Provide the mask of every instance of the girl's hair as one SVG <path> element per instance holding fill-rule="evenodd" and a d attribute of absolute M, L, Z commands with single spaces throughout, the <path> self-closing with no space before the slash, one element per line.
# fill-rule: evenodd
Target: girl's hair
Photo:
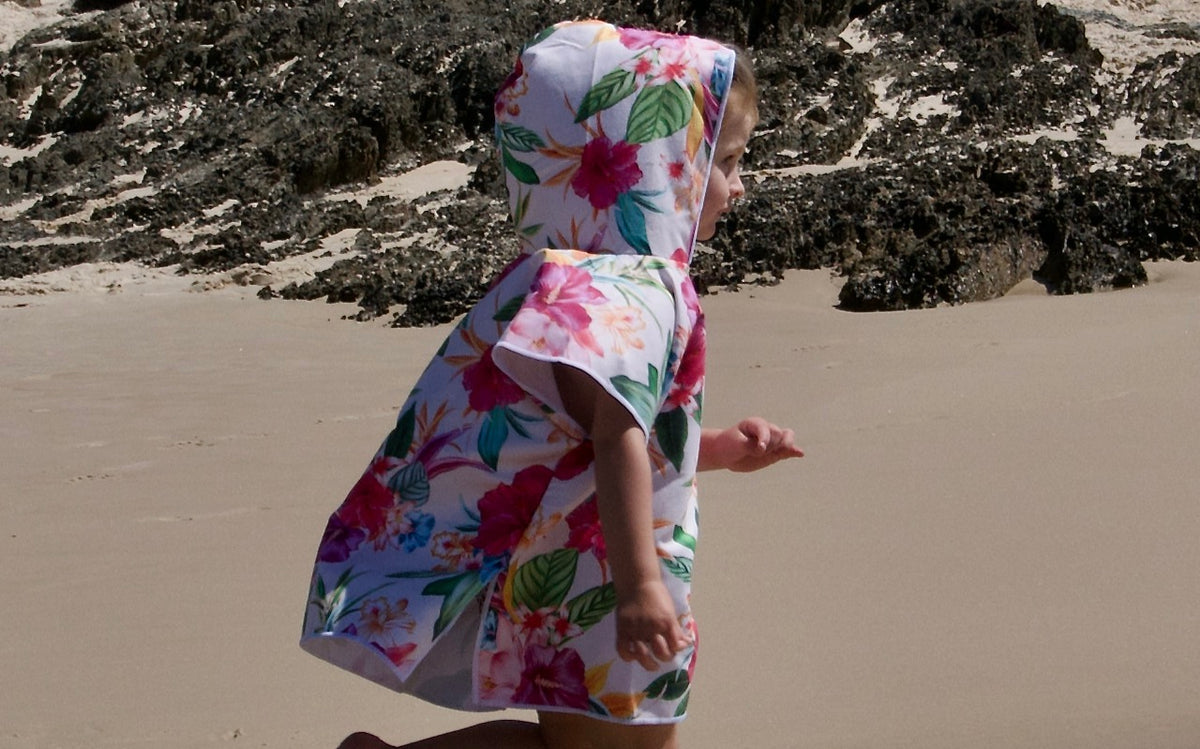
<path fill-rule="evenodd" d="M 751 108 L 756 119 L 757 111 L 758 89 L 755 74 L 748 53 L 740 48 L 734 46 L 735 58 L 731 84 L 731 91 L 738 91 L 746 97 L 746 102 Z"/>

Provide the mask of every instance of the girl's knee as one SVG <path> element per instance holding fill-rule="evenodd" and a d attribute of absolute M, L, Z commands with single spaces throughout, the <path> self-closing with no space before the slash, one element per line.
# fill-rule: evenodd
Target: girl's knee
<path fill-rule="evenodd" d="M 542 737 L 548 749 L 678 749 L 676 724 L 644 725 L 631 725 L 615 723 L 573 714 L 543 712 L 538 714 Z"/>

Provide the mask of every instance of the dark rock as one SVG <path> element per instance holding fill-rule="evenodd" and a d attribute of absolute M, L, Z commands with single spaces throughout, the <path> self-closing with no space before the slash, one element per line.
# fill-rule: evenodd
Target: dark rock
<path fill-rule="evenodd" d="M 820 39 L 807 39 L 790 45 L 758 51 L 755 57 L 756 76 L 763 94 L 759 106 L 760 124 L 746 161 L 748 168 L 788 166 L 800 161 L 804 163 L 837 161 L 855 142 L 864 130 L 871 97 L 864 68 L 855 60 Z"/>
<path fill-rule="evenodd" d="M 306 283 L 261 291 L 262 295 L 356 302 L 365 316 L 393 314 L 398 325 L 439 322 L 462 312 L 515 250 L 498 163 L 490 143 L 492 96 L 525 38 L 556 20 L 599 14 L 625 23 L 706 34 L 748 47 L 762 85 L 759 127 L 747 158 L 749 194 L 712 243 L 698 249 L 693 270 L 701 288 L 773 282 L 791 268 L 829 267 L 848 279 L 839 304 L 848 309 L 902 309 L 992 298 L 1034 274 L 1056 294 L 1090 291 L 1143 282 L 1139 262 L 1157 258 L 1195 258 L 1200 251 L 1200 154 L 1183 144 L 1150 145 L 1136 158 L 1108 154 L 1100 135 L 1119 118 L 1134 118 L 1147 137 L 1171 141 L 1200 137 L 1200 57 L 1173 52 L 1143 63 L 1124 81 L 1107 82 L 1081 19 L 1034 0 L 822 0 L 734 0 L 616 0 L 607 4 L 415 0 L 401 14 L 388 4 L 285 0 L 265 5 L 244 0 L 79 0 L 60 26 L 35 30 L 0 58 L 0 143 L 30 155 L 0 164 L 0 204 L 12 218 L 0 223 L 0 277 L 12 277 L 102 259 L 175 267 L 186 273 L 222 272 L 315 251 L 327 236 L 357 228 L 355 251 Z M 455 158 L 476 168 L 467 188 L 410 204 L 327 199 L 328 190 L 357 188 L 429 160 Z M 876 43 L 860 53 L 837 37 L 851 20 Z M 1195 27 L 1170 23 L 1147 33 L 1191 40 Z M 794 175 L 795 165 L 835 164 L 846 159 L 858 166 Z M 1038 132 L 1071 129 L 1078 137 L 1067 142 L 1036 138 Z"/>
<path fill-rule="evenodd" d="M 1142 126 L 1144 134 L 1151 138 L 1168 139 L 1200 138 L 1200 56 L 1183 57 L 1175 51 L 1142 63 L 1136 67 L 1127 88 L 1130 108 Z"/>
<path fill-rule="evenodd" d="M 1126 250 L 1101 242 L 1095 232 L 1084 230 L 1074 233 L 1057 216 L 1047 216 L 1043 222 L 1042 238 L 1050 249 L 1044 264 L 1032 276 L 1055 294 L 1070 294 L 1094 292 L 1143 284 L 1147 282 L 1147 276 L 1144 268 L 1134 255 Z"/>

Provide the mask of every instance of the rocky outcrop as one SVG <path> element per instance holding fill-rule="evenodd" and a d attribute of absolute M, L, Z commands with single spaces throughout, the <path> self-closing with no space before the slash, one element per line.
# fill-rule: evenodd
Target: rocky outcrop
<path fill-rule="evenodd" d="M 491 98 L 524 38 L 555 20 L 597 14 L 627 23 L 694 31 L 747 46 L 762 82 L 761 121 L 747 162 L 753 189 L 720 236 L 698 254 L 696 273 L 702 287 L 772 281 L 790 268 L 829 267 L 847 277 L 840 304 L 854 310 L 900 309 L 991 298 L 1032 276 L 1057 293 L 1079 293 L 1145 282 L 1141 261 L 1162 257 L 1195 259 L 1200 243 L 1197 151 L 1185 141 L 1200 138 L 1200 57 L 1170 50 L 1115 78 L 1087 39 L 1085 20 L 1034 0 L 914 0 L 910 2 L 751 0 L 729 3 L 675 0 L 550 4 L 516 0 L 501 8 L 487 2 L 225 2 L 79 0 L 63 23 L 32 32 L 0 58 L 0 279 L 96 260 L 131 261 L 197 275 L 238 271 L 238 278 L 264 287 L 259 295 L 356 301 L 365 317 L 392 313 L 402 325 L 448 320 L 466 307 L 514 251 L 490 140 Z M 330 199 L 330 193 L 377 183 L 383 177 L 438 159 L 461 160 L 477 168 L 470 186 L 416 201 Z M 321 256 L 326 240 L 352 229 L 354 250 L 307 281 L 281 283 L 270 270 L 289 258 Z M 1137 128 L 1150 142 L 1138 153 L 1112 148 L 1118 126 Z M 1200 37 L 1197 26 L 1179 22 L 1145 32 L 1182 40 Z"/>

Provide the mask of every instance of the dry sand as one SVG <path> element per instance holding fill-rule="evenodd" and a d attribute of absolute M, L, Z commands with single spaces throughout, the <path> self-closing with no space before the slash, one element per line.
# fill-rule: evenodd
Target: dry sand
<path fill-rule="evenodd" d="M 1200 264 L 1153 264 L 1147 288 L 1054 299 L 1029 282 L 997 302 L 913 312 L 859 315 L 835 311 L 836 286 L 824 272 L 798 272 L 776 287 L 708 297 L 711 354 L 707 417 L 713 425 L 758 412 L 795 426 L 808 457 L 756 475 L 705 475 L 696 598 L 703 643 L 691 716 L 682 729 L 685 747 L 1194 749 L 1200 745 L 1200 463 L 1194 453 L 1200 438 Z M 233 287 L 197 295 L 154 279 L 105 290 L 0 298 L 0 587 L 0 747 L 331 747 L 351 729 L 370 729 L 399 742 L 475 720 L 392 694 L 306 656 L 295 645 L 316 541 L 328 515 L 361 470 L 425 359 L 448 329 L 400 330 L 339 319 L 350 307 L 262 300 Z"/>

